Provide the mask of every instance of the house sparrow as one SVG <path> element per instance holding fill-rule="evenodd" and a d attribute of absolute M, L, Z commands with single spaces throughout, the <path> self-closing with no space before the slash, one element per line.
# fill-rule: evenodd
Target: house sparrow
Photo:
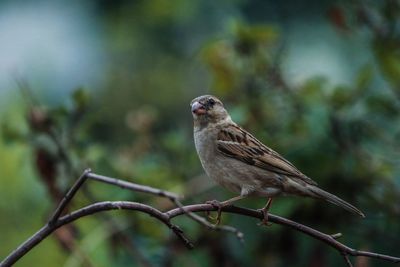
<path fill-rule="evenodd" d="M 305 196 L 328 201 L 365 218 L 363 213 L 357 208 L 336 196 L 319 188 L 316 182 L 302 173 L 291 163 L 276 152 L 263 144 L 252 135 L 232 121 L 230 116 L 219 99 L 210 95 L 204 95 L 193 99 L 190 104 L 194 122 L 194 136 L 195 146 L 202 165 L 208 176 L 215 180 L 218 184 L 239 195 L 223 202 L 214 201 L 210 203 L 218 207 L 217 224 L 220 220 L 221 208 L 246 197 L 250 196 L 267 197 L 269 202 L 261 210 L 264 215 L 263 223 L 266 224 L 268 220 L 268 210 L 274 197 L 281 195 L 292 195 Z"/>

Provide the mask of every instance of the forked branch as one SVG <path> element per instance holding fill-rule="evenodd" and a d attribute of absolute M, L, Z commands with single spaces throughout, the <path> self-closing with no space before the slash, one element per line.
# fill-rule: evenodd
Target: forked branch
<path fill-rule="evenodd" d="M 194 213 L 201 212 L 215 211 L 217 208 L 209 204 L 198 204 L 183 206 L 179 200 L 181 197 L 176 194 L 156 188 L 136 184 L 121 180 L 92 173 L 89 169 L 84 172 L 67 193 L 62 200 L 49 220 L 49 222 L 12 252 L 0 263 L 0 267 L 11 266 L 42 241 L 57 229 L 80 218 L 104 211 L 115 210 L 129 210 L 145 213 L 153 217 L 171 229 L 176 236 L 189 248 L 193 248 L 193 245 L 180 228 L 170 221 L 174 218 L 183 215 L 185 215 L 212 230 L 224 231 L 232 233 L 236 235 L 241 241 L 244 235 L 234 227 L 225 225 L 219 226 L 212 225 L 204 218 Z M 64 216 L 60 217 L 68 204 L 73 198 L 75 194 L 88 178 L 138 192 L 148 193 L 154 195 L 167 198 L 174 203 L 177 207 L 168 211 L 163 212 L 151 206 L 142 203 L 125 201 L 110 201 L 98 202 L 84 207 Z M 282 217 L 273 214 L 269 214 L 269 222 L 278 224 L 292 228 L 321 241 L 337 250 L 344 257 L 347 266 L 352 266 L 349 256 L 361 256 L 380 259 L 396 263 L 400 263 L 400 258 L 387 255 L 353 249 L 336 240 L 339 235 L 329 235 L 312 228 Z M 263 215 L 261 211 L 233 206 L 222 207 L 221 211 L 259 219 L 263 219 Z"/>

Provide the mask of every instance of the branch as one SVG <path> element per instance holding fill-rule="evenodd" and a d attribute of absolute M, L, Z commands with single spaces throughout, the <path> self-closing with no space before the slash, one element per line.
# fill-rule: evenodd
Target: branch
<path fill-rule="evenodd" d="M 104 176 L 89 172 L 87 175 L 87 177 L 97 181 L 118 186 L 124 189 L 128 189 L 133 191 L 146 193 L 162 197 L 166 197 L 172 200 L 177 199 L 179 199 L 183 197 L 178 195 L 177 194 L 148 186 L 136 184 L 122 180 L 105 176 Z"/>
<path fill-rule="evenodd" d="M 106 201 L 92 204 L 78 210 L 60 218 L 54 223 L 45 225 L 31 237 L 23 243 L 0 263 L 0 267 L 11 266 L 18 260 L 44 239 L 60 227 L 70 223 L 80 218 L 94 214 L 102 211 L 117 210 L 121 210 L 123 209 L 143 212 L 157 219 L 171 229 L 184 243 L 188 248 L 192 248 L 193 246 L 191 242 L 186 238 L 183 232 L 180 228 L 169 221 L 169 217 L 160 211 L 150 206 L 140 203 L 134 202 L 116 201 L 114 202 Z"/>
<path fill-rule="evenodd" d="M 115 210 L 131 210 L 145 213 L 155 218 L 172 230 L 177 237 L 190 249 L 193 245 L 177 225 L 171 223 L 171 219 L 182 215 L 186 215 L 212 230 L 220 230 L 234 233 L 241 241 L 243 238 L 243 234 L 235 228 L 228 226 L 216 226 L 211 224 L 200 216 L 193 213 L 198 212 L 204 212 L 215 211 L 217 208 L 209 204 L 199 204 L 184 206 L 180 203 L 176 194 L 156 188 L 134 184 L 129 182 L 116 179 L 91 173 L 90 170 L 86 170 L 70 189 L 58 206 L 54 214 L 50 219 L 48 224 L 43 227 L 23 243 L 3 260 L 0 264 L 0 267 L 11 266 L 42 241 L 57 229 L 80 218 L 104 211 Z M 93 179 L 132 190 L 151 194 L 167 198 L 174 202 L 177 206 L 177 208 L 164 212 L 148 205 L 136 202 L 122 201 L 112 201 L 99 202 L 89 205 L 64 216 L 60 216 L 67 205 L 72 199 L 75 194 L 88 178 Z M 269 221 L 278 224 L 294 229 L 321 241 L 338 251 L 344 258 L 347 266 L 352 266 L 349 256 L 364 256 L 399 263 L 400 258 L 371 252 L 356 250 L 345 245 L 336 240 L 339 234 L 329 235 L 321 232 L 312 228 L 273 214 L 269 214 Z M 223 212 L 238 214 L 244 216 L 262 219 L 263 215 L 261 211 L 233 206 L 222 207 Z"/>
<path fill-rule="evenodd" d="M 234 227 L 226 225 L 215 225 L 209 222 L 204 218 L 200 216 L 190 212 L 185 211 L 181 202 L 178 200 L 183 197 L 174 193 L 159 189 L 147 186 L 136 184 L 122 180 L 118 179 L 87 172 L 86 176 L 94 180 L 117 186 L 118 186 L 124 189 L 133 190 L 131 191 L 146 193 L 158 196 L 167 198 L 178 207 L 180 207 L 185 214 L 190 218 L 211 230 L 228 232 L 234 234 L 239 240 L 242 244 L 244 242 L 243 233 Z"/>
<path fill-rule="evenodd" d="M 175 199 L 174 202 L 179 208 L 182 213 L 187 215 L 187 216 L 195 221 L 211 230 L 220 231 L 225 231 L 234 234 L 243 245 L 244 242 L 244 234 L 234 227 L 227 225 L 216 225 L 211 223 L 204 218 L 190 211 L 186 210 L 186 207 L 182 205 L 182 204 L 179 200 Z"/>
<path fill-rule="evenodd" d="M 348 267 L 353 267 L 353 266 L 349 258 L 348 254 L 344 253 L 342 253 L 343 259 L 344 257 L 345 262 Z"/>
<path fill-rule="evenodd" d="M 323 242 L 337 250 L 343 255 L 360 256 L 370 257 L 393 262 L 396 263 L 400 263 L 400 258 L 371 252 L 355 250 L 356 249 L 351 248 L 336 240 L 337 236 L 335 234 L 334 236 L 327 234 L 321 232 L 317 230 L 285 218 L 269 213 L 268 216 L 268 221 L 285 226 L 287 226 L 293 229 L 301 232 Z M 222 207 L 223 212 L 233 213 L 249 217 L 253 217 L 261 220 L 265 217 L 261 211 L 233 206 Z M 213 211 L 218 209 L 209 204 L 196 204 L 194 205 L 189 205 L 183 208 L 188 212 Z M 181 208 L 176 208 L 165 213 L 171 218 L 181 215 L 184 213 Z"/>
<path fill-rule="evenodd" d="M 74 184 L 65 195 L 64 197 L 59 204 L 54 213 L 51 217 L 48 223 L 50 224 L 54 224 L 58 219 L 64 210 L 67 205 L 72 199 L 73 197 L 79 189 L 84 183 L 88 177 L 88 175 L 91 171 L 90 169 L 86 169 Z"/>

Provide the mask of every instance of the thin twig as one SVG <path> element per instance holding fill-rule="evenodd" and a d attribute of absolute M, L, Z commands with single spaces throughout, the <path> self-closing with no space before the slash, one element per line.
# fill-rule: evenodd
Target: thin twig
<path fill-rule="evenodd" d="M 349 267 L 353 267 L 353 266 L 349 258 L 348 254 L 344 253 L 341 253 L 345 261 L 347 266 Z"/>
<path fill-rule="evenodd" d="M 54 224 L 60 216 L 64 210 L 67 205 L 71 200 L 78 190 L 81 187 L 88 177 L 88 175 L 91 171 L 90 169 L 86 169 L 74 184 L 66 194 L 59 204 L 55 211 L 49 220 L 48 224 Z"/>
<path fill-rule="evenodd" d="M 174 199 L 178 199 L 182 198 L 182 197 L 174 193 L 159 189 L 148 186 L 136 184 L 122 180 L 92 173 L 88 173 L 87 175 L 90 179 L 118 186 L 122 188 L 132 190 L 138 192 L 142 192 L 155 195 L 157 196 L 166 197 L 173 200 Z"/>

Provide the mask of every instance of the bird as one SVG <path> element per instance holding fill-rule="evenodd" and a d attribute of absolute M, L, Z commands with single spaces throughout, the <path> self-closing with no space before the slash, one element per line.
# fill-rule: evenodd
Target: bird
<path fill-rule="evenodd" d="M 216 200 L 206 202 L 218 208 L 217 224 L 220 224 L 221 209 L 226 206 L 232 205 L 235 201 L 252 196 L 268 198 L 266 205 L 260 210 L 263 215 L 262 224 L 268 225 L 268 211 L 274 198 L 283 195 L 292 195 L 325 200 L 360 216 L 365 217 L 362 211 L 338 197 L 318 187 L 317 183 L 297 169 L 294 165 L 278 153 L 265 145 L 255 137 L 234 122 L 221 101 L 213 95 L 203 95 L 193 99 L 190 104 L 194 125 L 193 131 L 195 147 L 202 166 L 208 176 L 226 189 L 238 195 L 230 199 L 220 202 Z"/>

